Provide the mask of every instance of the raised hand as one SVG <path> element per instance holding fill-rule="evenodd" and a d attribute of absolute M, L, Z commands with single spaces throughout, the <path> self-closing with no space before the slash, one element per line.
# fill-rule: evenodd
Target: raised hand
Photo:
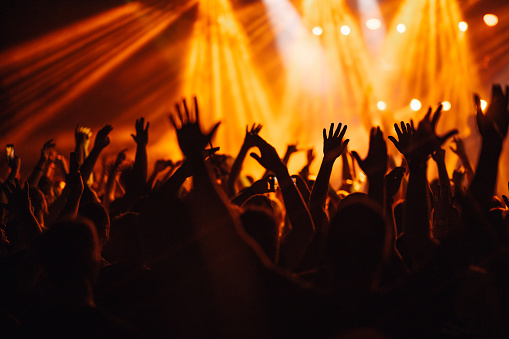
<path fill-rule="evenodd" d="M 363 160 L 360 157 L 356 151 L 352 151 L 352 155 L 357 161 L 360 167 L 365 174 L 369 177 L 378 174 L 384 176 L 387 169 L 388 154 L 387 156 L 387 146 L 383 136 L 383 134 L 379 127 L 373 127 L 370 133 L 370 137 L 369 148 L 367 157 Z"/>
<path fill-rule="evenodd" d="M 175 129 L 176 129 L 179 145 L 184 155 L 188 156 L 192 154 L 200 153 L 210 141 L 221 122 L 216 123 L 210 132 L 204 134 L 199 125 L 199 111 L 196 97 L 194 97 L 194 116 L 189 112 L 185 98 L 183 101 L 184 113 L 181 112 L 180 104 L 176 103 L 176 114 L 169 115 L 170 121 Z"/>
<path fill-rule="evenodd" d="M 136 135 L 132 134 L 131 135 L 135 142 L 140 145 L 144 146 L 148 144 L 148 134 L 149 122 L 147 122 L 145 127 L 145 122 L 144 117 L 140 117 L 142 118 L 136 120 L 135 129 L 136 127 Z"/>
<path fill-rule="evenodd" d="M 500 85 L 493 85 L 491 102 L 485 114 L 483 114 L 481 107 L 479 96 L 475 94 L 474 99 L 477 110 L 477 124 L 480 132 L 483 137 L 483 140 L 497 142 L 501 143 L 507 134 L 509 123 L 509 113 L 508 109 L 509 93 L 509 86 L 506 86 L 506 93 L 504 94 Z"/>
<path fill-rule="evenodd" d="M 250 156 L 256 160 L 265 168 L 270 171 L 272 171 L 277 174 L 278 170 L 285 169 L 286 171 L 286 166 L 283 164 L 274 147 L 268 143 L 263 139 L 259 136 L 257 136 L 252 139 L 255 141 L 255 144 L 259 149 L 261 153 L 261 156 L 259 156 L 255 153 L 250 153 Z"/>
<path fill-rule="evenodd" d="M 154 173 L 159 173 L 165 170 L 166 168 L 175 166 L 172 160 L 168 160 L 160 159 L 161 160 L 157 160 L 154 166 Z"/>
<path fill-rule="evenodd" d="M 457 137 L 454 137 L 453 140 L 456 146 L 456 150 L 452 147 L 450 147 L 450 150 L 454 152 L 456 154 L 461 158 L 464 155 L 466 155 L 465 149 L 464 145 L 463 140 Z"/>
<path fill-rule="evenodd" d="M 258 135 L 263 126 L 260 124 L 253 124 L 249 130 L 249 126 L 246 126 L 246 134 L 244 142 L 245 147 L 250 148 L 255 146 L 257 140 L 253 140 L 252 136 L 257 135 Z"/>
<path fill-rule="evenodd" d="M 402 120 L 400 124 L 401 125 L 401 129 L 397 123 L 394 124 L 395 129 L 398 139 L 397 139 L 392 136 L 388 136 L 388 137 L 398 150 L 405 158 L 408 162 L 411 155 L 412 147 L 412 138 L 415 131 L 412 119 L 411 122 L 405 124 Z"/>
<path fill-rule="evenodd" d="M 324 160 L 329 161 L 335 161 L 344 151 L 349 143 L 349 139 L 342 141 L 347 129 L 347 125 L 344 125 L 343 129 L 341 129 L 342 125 L 340 122 L 334 133 L 334 123 L 331 123 L 328 138 L 325 127 L 323 130 L 323 135 L 324 143 L 323 148 L 324 156 Z"/>
<path fill-rule="evenodd" d="M 88 148 L 88 144 L 92 135 L 90 128 L 82 126 L 78 124 L 75 129 L 75 137 L 76 145 L 83 145 Z"/>
<path fill-rule="evenodd" d="M 315 160 L 316 156 L 314 152 L 314 148 L 311 148 L 307 150 L 306 156 L 307 160 L 307 164 L 309 165 Z"/>
<path fill-rule="evenodd" d="M 95 139 L 94 148 L 101 150 L 108 146 L 110 143 L 109 134 L 112 130 L 113 128 L 111 125 L 107 124 L 100 130 L 98 132 Z"/>

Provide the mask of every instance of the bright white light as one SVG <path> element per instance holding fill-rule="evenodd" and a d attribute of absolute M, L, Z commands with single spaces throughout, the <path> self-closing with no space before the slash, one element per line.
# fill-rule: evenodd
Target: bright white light
<path fill-rule="evenodd" d="M 493 14 L 485 14 L 483 18 L 486 25 L 492 27 L 498 24 L 498 20 L 499 21 L 497 16 Z"/>
<path fill-rule="evenodd" d="M 312 29 L 312 33 L 317 36 L 320 36 L 323 32 L 323 31 L 322 27 L 318 26 L 317 26 Z"/>
<path fill-rule="evenodd" d="M 380 101 L 377 103 L 377 107 L 380 111 L 384 111 L 387 107 L 386 103 L 384 101 Z"/>
<path fill-rule="evenodd" d="M 460 31 L 465 32 L 468 28 L 468 24 L 466 22 L 462 21 L 458 24 L 458 26 L 460 30 Z"/>
<path fill-rule="evenodd" d="M 487 102 L 484 100 L 480 100 L 481 104 L 481 107 L 482 111 L 485 111 L 487 107 Z"/>
<path fill-rule="evenodd" d="M 396 28 L 396 30 L 400 33 L 404 33 L 406 30 L 406 26 L 403 24 L 398 24 Z"/>
<path fill-rule="evenodd" d="M 349 26 L 345 25 L 343 25 L 340 30 L 342 34 L 346 36 L 350 34 L 351 30 Z"/>
<path fill-rule="evenodd" d="M 443 102 L 442 103 L 442 110 L 444 111 L 448 111 L 450 110 L 452 106 L 450 102 L 449 101 L 445 101 Z"/>
<path fill-rule="evenodd" d="M 366 21 L 366 27 L 372 30 L 376 30 L 380 28 L 381 26 L 382 25 L 380 20 L 376 18 L 372 18 Z"/>
<path fill-rule="evenodd" d="M 413 111 L 417 111 L 421 109 L 422 105 L 420 101 L 416 99 L 413 99 L 410 104 L 410 106 Z"/>

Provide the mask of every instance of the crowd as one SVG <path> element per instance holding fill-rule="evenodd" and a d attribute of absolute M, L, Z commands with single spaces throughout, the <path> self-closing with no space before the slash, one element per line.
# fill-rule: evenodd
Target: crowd
<path fill-rule="evenodd" d="M 75 130 L 76 146 L 68 158 L 57 154 L 52 138 L 42 146 L 40 160 L 26 181 L 19 178 L 20 158 L 8 153 L 8 176 L 1 182 L 0 303 L 0 338 L 50 337 L 85 338 L 252 337 L 256 338 L 285 337 L 509 337 L 509 239 L 508 198 L 503 201 L 494 195 L 500 156 L 509 126 L 508 90 L 494 84 L 490 106 L 483 113 L 479 98 L 475 96 L 477 126 L 482 142 L 477 167 L 473 169 L 455 129 L 442 136 L 435 134 L 442 107 L 430 108 L 422 120 L 395 123 L 393 132 L 372 127 L 367 157 L 348 151 L 349 144 L 347 126 L 340 123 L 323 129 L 323 154 L 318 174 L 311 176 L 310 166 L 317 156 L 308 151 L 308 164 L 297 174 L 291 175 L 286 165 L 295 148 L 290 146 L 282 159 L 272 145 L 261 137 L 262 125 L 248 126 L 240 152 L 232 164 L 210 144 L 219 122 L 209 131 L 202 131 L 197 100 L 179 103 L 169 117 L 184 157 L 184 161 L 158 160 L 149 176 L 148 161 L 149 123 L 140 117 L 135 124 L 136 155 L 133 164 L 127 162 L 125 149 L 119 153 L 114 163 L 100 162 L 102 152 L 110 143 L 109 134 L 113 127 L 107 124 L 92 137 L 90 129 L 79 125 Z M 447 173 L 444 143 L 452 137 L 463 168 Z M 261 178 L 252 178 L 241 171 L 247 153 L 267 170 Z M 349 160 L 354 159 L 367 178 L 366 192 L 356 192 L 352 184 L 354 175 Z M 330 181 L 333 165 L 342 157 L 343 186 L 332 187 Z M 392 142 L 404 158 L 399 167 L 388 156 L 386 138 Z M 438 169 L 438 179 L 428 182 L 427 165 L 433 161 Z"/>

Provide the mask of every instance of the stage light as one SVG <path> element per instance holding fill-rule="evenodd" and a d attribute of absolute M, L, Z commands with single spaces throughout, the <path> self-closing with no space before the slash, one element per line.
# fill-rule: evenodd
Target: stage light
<path fill-rule="evenodd" d="M 318 26 L 317 26 L 312 29 L 312 33 L 317 36 L 320 36 L 323 32 L 323 31 L 322 27 Z"/>
<path fill-rule="evenodd" d="M 486 25 L 492 27 L 498 24 L 498 20 L 499 21 L 497 16 L 493 14 L 485 14 L 483 18 Z"/>
<path fill-rule="evenodd" d="M 417 111 L 421 109 L 422 105 L 420 101 L 416 99 L 413 99 L 410 104 L 410 106 L 413 111 Z"/>
<path fill-rule="evenodd" d="M 462 21 L 458 24 L 458 26 L 460 30 L 460 31 L 465 32 L 468 28 L 468 24 L 466 22 Z"/>
<path fill-rule="evenodd" d="M 482 111 L 485 111 L 487 107 L 487 102 L 485 100 L 481 100 L 481 107 Z"/>
<path fill-rule="evenodd" d="M 372 18 L 366 21 L 366 27 L 372 30 L 376 30 L 380 28 L 381 26 L 382 25 L 380 20 L 376 18 Z"/>
<path fill-rule="evenodd" d="M 351 30 L 349 26 L 345 25 L 343 25 L 340 30 L 342 34 L 346 36 L 350 34 Z"/>
<path fill-rule="evenodd" d="M 406 30 L 406 26 L 403 24 L 398 24 L 396 28 L 396 30 L 400 33 L 404 33 Z"/>
<path fill-rule="evenodd" d="M 378 100 L 377 107 L 380 111 L 384 111 L 387 107 L 386 103 L 383 101 L 379 101 Z"/>
<path fill-rule="evenodd" d="M 442 110 L 444 111 L 448 111 L 450 110 L 452 106 L 450 102 L 449 101 L 445 101 L 443 102 L 442 103 Z"/>

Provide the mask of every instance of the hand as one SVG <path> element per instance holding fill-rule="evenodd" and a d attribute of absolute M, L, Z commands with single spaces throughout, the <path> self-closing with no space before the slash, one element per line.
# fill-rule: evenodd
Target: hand
<path fill-rule="evenodd" d="M 94 148 L 101 150 L 108 146 L 110 144 L 110 140 L 108 136 L 108 135 L 111 131 L 113 128 L 111 125 L 107 124 L 97 133 L 94 145 Z"/>
<path fill-rule="evenodd" d="M 76 145 L 83 145 L 87 146 L 89 142 L 92 135 L 90 128 L 82 126 L 78 124 L 75 129 L 75 137 Z"/>
<path fill-rule="evenodd" d="M 398 150 L 405 158 L 408 162 L 411 155 L 412 147 L 412 138 L 415 131 L 412 119 L 410 122 L 405 124 L 402 120 L 400 124 L 401 126 L 401 130 L 397 123 L 394 124 L 395 130 L 399 140 L 397 140 L 392 136 L 388 136 L 388 137 Z"/>
<path fill-rule="evenodd" d="M 307 164 L 309 165 L 315 160 L 316 156 L 313 148 L 309 148 L 306 154 L 307 160 Z"/>
<path fill-rule="evenodd" d="M 50 156 L 51 150 L 55 148 L 56 144 L 53 141 L 53 139 L 49 139 L 51 140 L 46 141 L 41 150 L 41 158 L 45 160 L 46 161 L 48 160 Z"/>
<path fill-rule="evenodd" d="M 463 141 L 462 139 L 456 137 L 452 139 L 454 140 L 453 141 L 456 145 L 456 149 L 455 149 L 452 147 L 449 148 L 456 154 L 461 157 L 462 155 L 466 154 Z"/>
<path fill-rule="evenodd" d="M 250 186 L 249 190 L 254 194 L 263 194 L 273 192 L 275 192 L 276 188 L 272 184 L 274 176 L 269 175 L 261 179 L 256 181 Z"/>
<path fill-rule="evenodd" d="M 349 143 L 349 139 L 343 140 L 343 138 L 346 132 L 347 126 L 348 125 L 344 125 L 343 129 L 341 129 L 342 125 L 340 122 L 335 132 L 334 131 L 334 123 L 331 123 L 329 131 L 329 135 L 327 138 L 326 128 L 323 129 L 323 136 L 324 144 L 323 146 L 324 160 L 329 161 L 335 161 L 344 151 Z"/>
<path fill-rule="evenodd" d="M 135 128 L 136 130 L 136 135 L 132 134 L 131 135 L 134 140 L 138 145 L 142 146 L 146 146 L 148 143 L 148 134 L 149 122 L 147 122 L 146 127 L 143 126 L 145 126 L 143 117 L 140 117 L 142 118 L 136 120 Z"/>
<path fill-rule="evenodd" d="M 387 163 L 388 159 L 386 142 L 383 137 L 383 133 L 381 131 L 379 127 L 375 128 L 372 128 L 370 134 L 370 138 L 368 154 L 366 159 L 362 160 L 356 151 L 352 151 L 352 155 L 357 161 L 359 165 L 362 170 L 368 177 L 379 174 L 379 175 L 383 176 L 387 170 Z"/>
<path fill-rule="evenodd" d="M 285 151 L 286 156 L 290 156 L 290 155 L 299 151 L 298 147 L 297 149 L 297 144 L 288 144 L 290 145 L 287 145 L 286 153 Z"/>
<path fill-rule="evenodd" d="M 478 95 L 474 95 L 474 99 L 477 110 L 477 123 L 479 131 L 483 138 L 483 140 L 491 141 L 501 143 L 507 135 L 509 123 L 508 100 L 509 102 L 509 86 L 506 86 L 506 93 L 504 94 L 500 85 L 493 85 L 491 102 L 484 116 L 481 107 L 480 100 Z"/>
<path fill-rule="evenodd" d="M 463 185 L 465 174 L 465 172 L 463 171 L 454 170 L 453 172 L 452 179 L 453 184 L 455 193 L 455 195 L 459 193 L 461 193 L 461 195 L 464 191 Z"/>
<path fill-rule="evenodd" d="M 22 190 L 19 180 L 15 177 L 13 180 L 3 183 L 0 187 L 6 195 L 8 203 L 6 204 L 0 203 L 2 206 L 18 217 L 32 213 L 31 206 L 31 202 L 29 194 L 29 186 L 27 182 Z"/>
<path fill-rule="evenodd" d="M 258 135 L 263 126 L 260 124 L 253 124 L 250 130 L 248 125 L 247 127 L 246 125 L 246 134 L 244 142 L 245 147 L 250 148 L 255 146 L 255 140 L 253 140 L 252 136 L 254 135 Z"/>
<path fill-rule="evenodd" d="M 405 172 L 406 171 L 404 167 L 396 167 L 390 172 L 385 176 L 386 189 L 386 193 L 388 198 L 392 198 L 399 190 L 401 183 L 403 177 Z"/>
<path fill-rule="evenodd" d="M 177 113 L 169 116 L 171 122 L 174 128 L 176 129 L 179 145 L 183 153 L 187 156 L 195 154 L 200 154 L 205 147 L 210 141 L 221 122 L 216 123 L 210 132 L 206 134 L 203 133 L 199 125 L 199 111 L 196 96 L 194 100 L 195 109 L 194 112 L 194 117 L 191 116 L 184 98 L 183 103 L 185 115 L 182 114 L 179 104 L 176 104 L 176 109 Z M 192 122 L 191 118 L 194 118 Z"/>
<path fill-rule="evenodd" d="M 250 156 L 259 162 L 262 166 L 268 170 L 273 171 L 277 177 L 277 172 L 281 170 L 287 170 L 285 165 L 283 164 L 274 147 L 268 143 L 258 135 L 253 139 L 255 142 L 255 146 L 258 147 L 261 153 L 261 157 L 254 153 L 250 153 Z"/>
<path fill-rule="evenodd" d="M 154 167 L 154 173 L 159 173 L 163 171 L 167 168 L 170 167 L 174 167 L 172 160 L 167 160 L 159 159 L 161 160 L 157 160 Z"/>

